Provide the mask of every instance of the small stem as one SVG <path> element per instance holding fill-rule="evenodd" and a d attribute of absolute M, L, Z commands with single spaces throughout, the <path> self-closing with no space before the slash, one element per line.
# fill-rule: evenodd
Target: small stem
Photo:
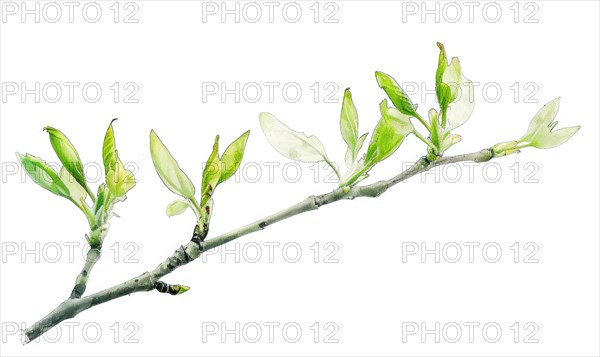
<path fill-rule="evenodd" d="M 91 210 L 83 200 L 79 202 L 77 202 L 70 197 L 67 198 L 80 209 L 85 215 L 88 221 L 90 228 L 93 226 L 95 219 L 93 212 Z"/>
<path fill-rule="evenodd" d="M 441 112 L 442 119 L 441 126 L 442 129 L 445 129 L 446 125 L 446 119 L 447 121 L 446 117 L 447 115 L 446 113 L 447 111 L 445 110 Z"/>
<path fill-rule="evenodd" d="M 349 178 L 344 182 L 341 182 L 340 180 L 340 185 L 337 187 L 347 187 L 352 185 L 355 184 L 358 179 L 370 168 L 364 167 L 362 169 L 357 172 Z"/>
<path fill-rule="evenodd" d="M 87 185 L 86 184 L 84 188 L 85 190 L 92 200 L 93 204 L 94 203 L 96 202 L 96 198 L 92 191 L 91 191 Z"/>
<path fill-rule="evenodd" d="M 326 163 L 330 166 L 335 173 L 339 181 L 341 182 L 341 176 L 335 165 L 327 159 L 325 159 Z"/>
<path fill-rule="evenodd" d="M 90 248 L 87 254 L 85 263 L 83 268 L 79 275 L 77 276 L 75 284 L 70 296 L 71 299 L 76 299 L 81 298 L 85 291 L 87 286 L 87 283 L 89 279 L 89 275 L 94 266 L 101 256 L 101 247 L 96 248 Z"/>
<path fill-rule="evenodd" d="M 414 133 L 417 138 L 418 138 L 430 147 L 435 151 L 437 152 L 437 148 L 429 140 L 424 137 L 416 130 L 412 133 Z"/>
<path fill-rule="evenodd" d="M 417 112 L 416 117 L 422 124 L 423 125 L 424 125 L 430 133 L 431 129 L 431 128 L 429 124 L 428 124 Z"/>
<path fill-rule="evenodd" d="M 195 198 L 196 197 L 190 197 L 192 198 L 188 200 L 192 203 L 192 209 L 196 211 L 198 217 L 202 217 L 202 210 L 199 204 Z"/>
<path fill-rule="evenodd" d="M 524 144 L 518 145 L 510 149 L 516 149 L 516 150 L 528 147 L 532 146 L 531 145 L 530 143 L 528 143 Z"/>

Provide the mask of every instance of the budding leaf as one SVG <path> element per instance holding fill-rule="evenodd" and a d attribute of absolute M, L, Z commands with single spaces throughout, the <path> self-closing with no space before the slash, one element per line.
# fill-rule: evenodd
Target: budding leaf
<path fill-rule="evenodd" d="M 517 141 L 520 143 L 526 143 L 530 146 L 542 149 L 554 148 L 562 144 L 568 140 L 579 130 L 580 126 L 576 126 L 564 128 L 554 131 L 553 130 L 557 124 L 554 120 L 559 108 L 560 98 L 556 98 L 539 110 L 532 120 L 526 133 L 522 138 Z"/>
<path fill-rule="evenodd" d="M 450 134 L 450 132 L 444 132 L 444 137 L 440 146 L 441 153 L 442 152 L 443 152 L 449 148 L 462 140 L 461 136 L 457 134 Z"/>
<path fill-rule="evenodd" d="M 112 123 L 117 119 L 113 119 L 108 127 L 104 138 L 102 151 L 103 161 L 105 169 L 105 173 L 108 173 L 109 170 L 114 170 L 118 158 L 118 154 L 116 148 L 115 138 Z"/>
<path fill-rule="evenodd" d="M 495 157 L 500 157 L 508 155 L 513 153 L 517 153 L 520 151 L 516 148 L 519 143 L 518 141 L 510 141 L 506 142 L 502 142 L 495 145 L 490 149 L 492 150 Z"/>
<path fill-rule="evenodd" d="M 151 154 L 156 171 L 163 182 L 171 191 L 187 199 L 193 199 L 195 192 L 195 188 L 193 184 L 181 169 L 176 161 L 153 130 L 150 132 L 150 148 Z"/>
<path fill-rule="evenodd" d="M 182 285 L 176 285 L 172 286 L 173 293 L 174 291 L 176 296 L 184 293 L 188 291 L 190 288 L 190 287 Z"/>
<path fill-rule="evenodd" d="M 215 189 L 218 184 L 221 177 L 221 170 L 222 166 L 221 162 L 219 158 L 219 146 L 218 144 L 219 140 L 219 136 L 217 135 L 213 146 L 213 150 L 210 155 L 207 161 L 203 171 L 202 188 L 203 201 L 207 200 L 211 196 Z"/>
<path fill-rule="evenodd" d="M 106 175 L 106 184 L 109 190 L 114 196 L 119 197 L 124 197 L 128 191 L 134 187 L 136 183 L 132 172 L 124 168 L 123 163 L 118 158 L 114 169 L 110 169 Z"/>
<path fill-rule="evenodd" d="M 166 211 L 166 212 L 169 218 L 170 217 L 175 216 L 181 214 L 187 210 L 190 206 L 188 202 L 189 201 L 179 199 L 172 202 L 167 206 Z"/>
<path fill-rule="evenodd" d="M 57 195 L 70 199 L 71 196 L 69 190 L 56 172 L 42 160 L 40 158 L 27 154 L 24 156 L 18 153 L 16 153 L 18 159 L 27 173 L 35 183 L 44 188 Z"/>
<path fill-rule="evenodd" d="M 222 168 L 219 183 L 223 182 L 230 178 L 238 169 L 242 161 L 244 155 L 245 149 L 246 144 L 250 133 L 250 131 L 246 131 L 237 139 L 230 144 L 227 148 L 223 154 L 221 158 Z"/>
<path fill-rule="evenodd" d="M 54 128 L 47 126 L 43 130 L 48 132 L 51 144 L 61 162 L 80 185 L 87 189 L 87 185 L 81 161 L 77 151 L 67 137 L 60 131 Z"/>
<path fill-rule="evenodd" d="M 94 207 L 94 213 L 97 213 L 103 209 L 106 202 L 107 196 L 109 192 L 109 191 L 105 184 L 101 184 L 98 188 L 97 194 L 97 198 Z"/>
<path fill-rule="evenodd" d="M 439 47 L 440 51 L 438 63 L 438 67 L 436 73 L 436 93 L 442 114 L 446 112 L 449 103 L 450 93 L 450 89 L 448 85 L 443 82 L 442 78 L 445 71 L 448 65 L 445 49 L 443 45 L 438 42 L 437 45 Z"/>
<path fill-rule="evenodd" d="M 376 74 L 376 78 L 379 85 L 386 93 L 396 108 L 403 114 L 413 117 L 418 117 L 418 114 L 416 112 L 416 107 L 411 101 L 404 91 L 392 77 L 382 72 L 377 71 Z"/>
<path fill-rule="evenodd" d="M 356 165 L 358 157 L 358 154 L 361 149 L 363 145 L 365 140 L 369 133 L 367 132 L 359 137 L 357 141 L 357 143 L 353 151 L 351 151 L 349 146 L 348 148 L 345 155 L 345 163 L 348 168 L 351 169 Z"/>
<path fill-rule="evenodd" d="M 78 205 L 83 204 L 82 202 L 86 199 L 87 195 L 85 190 L 75 179 L 66 168 L 65 166 L 62 166 L 59 172 L 59 176 L 61 180 L 69 190 L 71 199 Z"/>
<path fill-rule="evenodd" d="M 295 131 L 289 128 L 280 122 L 270 113 L 264 112 L 260 114 L 260 125 L 269 143 L 281 154 L 290 159 L 302 162 L 313 163 L 323 161 L 329 161 L 323 145 L 317 137 L 313 136 L 308 136 L 304 133 Z"/>
<path fill-rule="evenodd" d="M 354 153 L 358 138 L 358 116 L 357 111 L 354 104 L 352 100 L 352 96 L 349 88 L 345 90 L 344 95 L 340 117 L 340 128 L 342 136 L 348 147 L 348 150 Z"/>
<path fill-rule="evenodd" d="M 401 144 L 406 136 L 415 130 L 408 115 L 401 113 L 397 108 L 391 108 L 387 106 L 387 99 L 380 103 L 381 118 L 374 131 L 367 152 L 365 159 L 365 166 L 370 167 L 390 156 Z"/>

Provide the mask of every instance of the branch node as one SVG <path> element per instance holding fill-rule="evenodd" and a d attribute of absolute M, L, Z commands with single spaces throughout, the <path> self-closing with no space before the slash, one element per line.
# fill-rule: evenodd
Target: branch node
<path fill-rule="evenodd" d="M 191 261 L 191 258 L 187 252 L 184 246 L 182 245 L 181 244 L 181 249 L 184 255 L 184 256 L 186 263 Z"/>

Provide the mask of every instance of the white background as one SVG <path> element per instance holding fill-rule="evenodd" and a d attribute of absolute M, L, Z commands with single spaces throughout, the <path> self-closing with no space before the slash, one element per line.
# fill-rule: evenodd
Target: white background
<path fill-rule="evenodd" d="M 422 3 L 357 1 L 322 3 L 316 24 L 313 2 L 298 2 L 303 14 L 295 24 L 281 14 L 285 3 L 277 3 L 271 23 L 266 4 L 259 2 L 263 18 L 251 24 L 255 9 L 240 4 L 240 19 L 206 14 L 212 4 L 192 1 L 138 1 L 127 7 L 122 2 L 116 24 L 113 2 L 97 2 L 103 13 L 96 23 L 89 23 L 80 11 L 87 3 L 77 3 L 72 23 L 61 1 L 62 19 L 50 24 L 56 14 L 41 1 L 39 24 L 33 15 L 7 14 L 4 1 L 1 28 L 1 158 L 2 165 L 1 214 L 2 265 L 1 280 L 2 355 L 534 355 L 599 355 L 598 107 L 599 3 L 558 1 L 475 3 L 472 18 L 465 3 L 428 3 L 426 7 L 440 11 L 421 20 Z M 218 187 L 210 237 L 216 236 L 298 202 L 307 196 L 335 189 L 335 184 L 323 182 L 328 172 L 320 170 L 317 182 L 310 165 L 291 166 L 286 180 L 281 168 L 289 161 L 270 148 L 258 126 L 258 112 L 269 111 L 295 129 L 318 135 L 333 160 L 342 165 L 345 146 L 338 129 L 343 89 L 350 86 L 359 112 L 361 133 L 372 130 L 379 117 L 378 104 L 386 95 L 377 86 L 373 73 L 380 69 L 400 81 L 427 85 L 411 96 L 422 114 L 436 102 L 433 93 L 421 98 L 422 89 L 432 90 L 438 54 L 436 40 L 444 43 L 450 56 L 459 56 L 466 76 L 477 83 L 475 111 L 470 121 L 458 130 L 464 140 L 447 154 L 467 153 L 520 137 L 539 107 L 560 95 L 559 127 L 581 124 L 581 130 L 566 144 L 554 150 L 525 149 L 521 154 L 495 160 L 494 167 L 476 166 L 470 181 L 467 166 L 459 165 L 439 176 L 416 177 L 378 198 L 342 202 L 294 218 L 239 240 L 239 263 L 234 254 L 209 256 L 174 272 L 164 280 L 192 286 L 188 293 L 175 297 L 154 292 L 133 295 L 88 310 L 48 335 L 23 347 L 13 329 L 37 321 L 66 298 L 83 263 L 85 218 L 72 204 L 39 188 L 15 169 L 14 151 L 30 153 L 57 162 L 42 127 L 49 124 L 66 132 L 91 170 L 101 162 L 101 142 L 110 119 L 118 117 L 114 130 L 121 159 L 138 166 L 136 186 L 116 209 L 121 218 L 112 220 L 103 258 L 95 267 L 87 290 L 90 294 L 152 269 L 191 237 L 194 221 L 191 213 L 167 219 L 164 208 L 175 197 L 156 176 L 148 150 L 148 132 L 154 128 L 197 186 L 215 134 L 221 134 L 222 148 L 248 128 L 252 130 L 245 158 L 246 175 Z M 396 154 L 373 170 L 371 181 L 391 177 L 424 153 L 424 145 L 410 136 Z M 66 85 L 58 103 L 49 102 L 55 95 L 7 95 L 5 85 L 12 82 L 32 88 L 50 83 L 79 82 L 71 104 Z M 261 99 L 251 104 L 255 92 L 234 96 L 206 95 L 206 82 L 243 87 L 249 83 L 278 82 L 272 102 L 264 85 Z M 408 243 L 432 249 L 440 243 L 440 263 L 431 255 L 402 256 Z M 104 90 L 97 103 L 87 103 L 80 90 L 85 83 L 96 83 Z M 434 330 L 439 323 L 439 344 L 433 334 L 402 336 L 409 324 Z M 281 93 L 287 82 L 303 90 L 296 104 Z M 124 103 L 127 82 L 137 84 L 136 103 Z M 498 263 L 490 263 L 494 250 L 481 254 L 486 243 L 502 248 Z M 499 342 L 490 343 L 496 332 L 482 333 L 483 325 L 501 327 Z M 285 324 L 301 327 L 302 337 L 293 344 L 294 328 L 281 332 Z M 239 324 L 239 342 L 222 332 Z M 448 262 L 455 254 L 453 241 L 463 249 L 458 263 Z M 466 243 L 479 242 L 470 263 Z M 111 87 L 116 81 L 122 87 L 115 104 Z M 526 255 L 534 251 L 538 263 L 525 263 Z M 135 10 L 135 23 L 125 23 L 125 16 Z M 267 323 L 277 323 L 271 343 Z M 291 182 L 297 167 L 302 168 L 299 182 Z M 267 163 L 279 163 L 270 179 Z M 468 323 L 478 324 L 470 342 Z M 257 326 L 261 327 L 262 338 L 253 344 Z M 458 168 L 463 175 L 457 183 L 451 182 Z M 295 248 L 300 247 L 302 257 L 294 264 Z M 268 244 L 277 244 L 270 263 Z M 324 101 L 333 88 L 335 104 Z M 463 336 L 451 344 L 459 325 Z M 532 332 L 537 343 L 522 342 Z M 338 263 L 324 263 L 329 252 Z M 206 333 L 214 325 L 220 328 L 214 336 Z M 251 264 L 259 246 L 262 258 Z M 70 257 L 68 242 L 78 243 Z M 262 177 L 255 182 L 256 168 L 260 166 Z M 338 343 L 323 343 L 329 334 Z M 515 241 L 520 254 L 515 264 Z M 315 98 L 314 83 L 322 89 Z"/>

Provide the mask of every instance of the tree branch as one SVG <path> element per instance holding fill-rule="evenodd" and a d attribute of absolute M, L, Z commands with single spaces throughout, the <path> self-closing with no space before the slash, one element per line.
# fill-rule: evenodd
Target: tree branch
<path fill-rule="evenodd" d="M 180 267 L 198 258 L 203 252 L 217 247 L 243 236 L 263 229 L 270 225 L 302 213 L 315 210 L 322 206 L 345 199 L 353 199 L 359 197 L 377 197 L 384 193 L 387 189 L 409 178 L 438 166 L 464 161 L 483 162 L 488 161 L 494 157 L 493 153 L 489 148 L 473 153 L 439 158 L 432 162 L 423 157 L 405 171 L 390 179 L 379 181 L 369 185 L 346 188 L 339 188 L 326 194 L 315 196 L 311 196 L 296 204 L 272 215 L 206 241 L 192 240 L 186 245 L 176 250 L 175 253 L 150 272 L 146 272 L 121 284 L 112 287 L 88 296 L 77 299 L 67 299 L 46 316 L 36 323 L 23 331 L 25 344 L 30 342 L 61 322 L 74 316 L 92 307 L 136 292 L 149 291 L 157 289 L 159 279 Z"/>

